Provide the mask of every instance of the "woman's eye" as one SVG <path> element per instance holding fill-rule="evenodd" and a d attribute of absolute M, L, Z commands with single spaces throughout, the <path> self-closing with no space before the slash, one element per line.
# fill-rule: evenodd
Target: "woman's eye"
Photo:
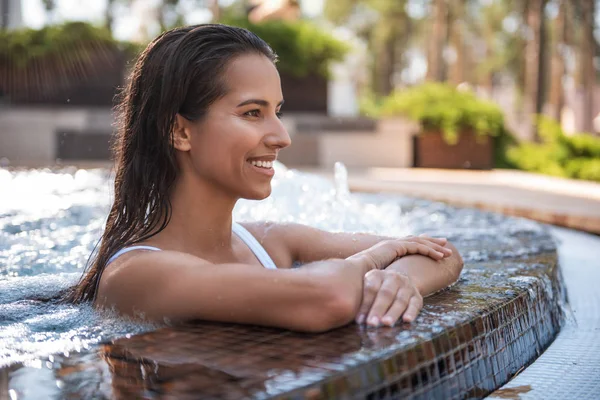
<path fill-rule="evenodd" d="M 279 118 L 282 118 L 283 114 L 283 112 L 279 111 L 280 112 L 276 112 L 276 116 Z"/>
<path fill-rule="evenodd" d="M 252 110 L 245 113 L 245 115 L 253 117 L 259 117 L 260 111 L 260 110 L 256 109 L 258 110 Z"/>

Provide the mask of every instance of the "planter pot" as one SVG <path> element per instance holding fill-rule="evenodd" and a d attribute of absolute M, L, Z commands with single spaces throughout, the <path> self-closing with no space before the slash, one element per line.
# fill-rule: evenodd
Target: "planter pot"
<path fill-rule="evenodd" d="M 436 131 L 429 131 L 418 134 L 414 138 L 414 167 L 433 168 L 464 169 L 492 169 L 494 166 L 494 142 L 493 137 L 486 136 L 484 137 L 478 136 L 469 131 L 461 132 L 457 144 L 451 145 L 444 141 L 442 132 Z"/>
<path fill-rule="evenodd" d="M 0 66 L 0 97 L 5 96 L 8 102 L 15 105 L 85 106 L 112 107 L 118 87 L 122 85 L 128 56 L 118 49 L 110 47 L 91 47 L 87 50 L 86 58 L 73 62 L 63 60 L 60 55 L 52 55 L 34 61 L 24 68 L 14 68 L 5 64 Z"/>
<path fill-rule="evenodd" d="M 327 114 L 328 94 L 328 84 L 327 79 L 319 75 L 309 75 L 305 77 L 296 77 L 281 71 L 280 75 L 283 94 L 285 101 L 284 112 L 299 112 Z"/>

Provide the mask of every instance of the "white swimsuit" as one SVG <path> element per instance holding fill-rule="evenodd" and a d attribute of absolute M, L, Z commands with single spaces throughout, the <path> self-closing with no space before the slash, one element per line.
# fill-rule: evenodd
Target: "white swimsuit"
<path fill-rule="evenodd" d="M 251 250 L 263 266 L 268 269 L 277 269 L 276 265 L 263 247 L 251 233 L 241 225 L 237 223 L 232 223 L 232 230 Z M 121 255 L 134 250 L 141 250 L 162 251 L 158 247 L 139 245 L 137 246 L 132 246 L 124 248 L 118 251 L 112 256 L 111 256 L 106 265 L 108 265 Z M 97 294 L 101 276 L 97 282 L 95 294 Z"/>
<path fill-rule="evenodd" d="M 233 223 L 232 228 L 233 232 L 248 246 L 263 266 L 268 269 L 277 269 L 275 264 L 261 244 L 258 241 L 250 232 L 241 225 L 237 223 Z M 132 246 L 124 248 L 115 253 L 108 261 L 107 265 L 123 254 L 135 250 L 141 250 L 162 251 L 159 248 L 150 246 L 137 245 L 139 246 Z"/>

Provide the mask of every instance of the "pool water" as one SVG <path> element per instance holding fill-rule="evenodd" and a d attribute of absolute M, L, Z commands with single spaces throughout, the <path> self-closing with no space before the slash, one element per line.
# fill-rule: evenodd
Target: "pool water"
<path fill-rule="evenodd" d="M 53 305 L 27 299 L 36 296 L 49 296 L 77 281 L 101 234 L 112 196 L 112 175 L 107 169 L 88 170 L 64 168 L 55 170 L 0 170 L 0 367 L 16 363 L 35 366 L 48 355 L 82 350 L 108 339 L 140 333 L 157 328 L 150 324 L 140 324 L 109 315 L 100 315 L 88 306 Z M 336 181 L 332 183 L 320 177 L 288 169 L 277 163 L 272 196 L 264 201 L 240 201 L 233 212 L 236 220 L 265 220 L 298 222 L 333 231 L 361 231 L 393 236 L 424 233 L 447 237 L 459 247 L 467 263 L 510 257 L 537 253 L 545 244 L 534 242 L 528 243 L 524 238 L 533 237 L 548 228 L 525 219 L 507 218 L 496 214 L 450 207 L 443 204 L 396 196 L 352 194 L 348 191 L 345 168 L 339 164 L 336 168 Z M 481 270 L 466 268 L 462 277 L 478 276 Z M 494 248 L 485 247 L 486 238 L 493 239 Z M 529 277 L 524 277 L 522 284 L 527 286 Z M 517 278 L 512 284 L 521 285 Z"/>

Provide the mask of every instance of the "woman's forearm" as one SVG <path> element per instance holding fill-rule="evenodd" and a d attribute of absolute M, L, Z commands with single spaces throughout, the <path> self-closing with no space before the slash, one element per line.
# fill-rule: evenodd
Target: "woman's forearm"
<path fill-rule="evenodd" d="M 452 245 L 448 243 L 445 247 L 451 248 L 454 252 L 451 256 L 438 261 L 422 255 L 413 255 L 402 257 L 391 264 L 385 269 L 392 269 L 402 273 L 408 276 L 419 291 L 424 297 L 440 290 L 455 282 L 459 276 L 463 266 L 463 261 L 457 249 Z"/>

